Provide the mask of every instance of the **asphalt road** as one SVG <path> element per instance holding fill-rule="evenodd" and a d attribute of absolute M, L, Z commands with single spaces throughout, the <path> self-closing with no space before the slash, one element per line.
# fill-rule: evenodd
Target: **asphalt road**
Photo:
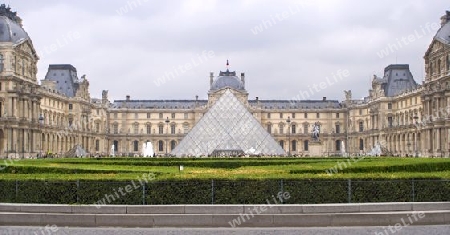
<path fill-rule="evenodd" d="M 230 234 L 235 235 L 269 235 L 273 234 L 288 235 L 314 235 L 318 234 L 323 235 L 386 235 L 394 234 L 415 235 L 443 235 L 450 234 L 450 225 L 440 225 L 436 226 L 415 226 L 403 227 L 398 230 L 390 230 L 386 227 L 339 227 L 317 228 L 239 228 L 235 229 L 227 228 L 82 228 L 66 227 L 62 228 L 54 226 L 40 227 L 0 227 L 0 235 L 89 235 L 150 235 L 154 234 L 163 235 L 175 235 L 179 234 L 192 235 L 226 235 Z"/>

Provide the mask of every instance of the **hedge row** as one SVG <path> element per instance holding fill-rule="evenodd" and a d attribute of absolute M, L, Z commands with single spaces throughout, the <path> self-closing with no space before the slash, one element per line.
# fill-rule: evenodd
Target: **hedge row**
<path fill-rule="evenodd" d="M 343 161 L 339 162 L 331 168 L 325 169 L 331 172 L 336 172 L 331 169 L 334 168 L 337 172 L 344 173 L 366 173 L 389 172 L 429 172 L 448 171 L 450 168 L 450 162 L 436 162 L 418 163 L 401 165 L 381 166 L 352 166 L 353 162 L 350 160 L 348 161 Z M 324 170 L 320 169 L 301 169 L 299 170 L 291 170 L 289 174 L 304 174 L 309 173 L 311 174 L 324 173 Z"/>
<path fill-rule="evenodd" d="M 307 204 L 359 202 L 401 202 L 424 201 L 450 201 L 450 180 L 409 180 L 379 180 L 375 181 L 367 180 L 241 180 L 234 181 L 218 180 L 196 180 L 174 181 L 152 181 L 147 183 L 136 181 L 67 181 L 61 182 L 28 180 L 30 181 L 0 181 L 0 202 L 25 203 L 78 204 L 93 204 L 103 200 L 104 204 L 255 204 L 266 204 L 268 199 L 271 203 L 280 203 L 277 194 L 282 191 L 289 193 L 290 197 L 285 203 L 292 204 Z"/>

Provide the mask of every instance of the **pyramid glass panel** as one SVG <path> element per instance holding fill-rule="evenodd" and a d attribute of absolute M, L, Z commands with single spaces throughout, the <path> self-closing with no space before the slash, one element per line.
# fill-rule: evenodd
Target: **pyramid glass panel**
<path fill-rule="evenodd" d="M 180 143 L 170 154 L 180 157 L 185 156 L 207 156 L 211 155 L 216 156 L 221 156 L 242 154 L 259 155 L 285 155 L 286 153 L 281 147 L 235 96 L 232 92 L 228 89 L 199 121 Z"/>

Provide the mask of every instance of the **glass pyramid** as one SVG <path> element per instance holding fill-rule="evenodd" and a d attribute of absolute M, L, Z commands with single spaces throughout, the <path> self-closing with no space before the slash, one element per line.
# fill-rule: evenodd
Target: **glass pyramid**
<path fill-rule="evenodd" d="M 190 156 L 234 156 L 242 154 L 257 155 L 284 155 L 285 151 L 281 147 L 235 96 L 232 92 L 228 89 L 198 122 L 171 153 L 177 157 Z"/>

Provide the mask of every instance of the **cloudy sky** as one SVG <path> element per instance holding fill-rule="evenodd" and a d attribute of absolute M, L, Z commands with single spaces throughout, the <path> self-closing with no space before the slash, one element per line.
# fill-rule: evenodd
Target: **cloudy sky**
<path fill-rule="evenodd" d="M 421 84 L 423 77 L 423 56 L 440 24 L 440 18 L 450 6 L 447 0 L 413 0 L 395 1 L 385 0 L 373 1 L 347 0 L 314 1 L 210 0 L 170 1 L 142 0 L 47 0 L 40 1 L 19 0 L 6 0 L 13 10 L 17 11 L 40 57 L 38 79 L 43 79 L 49 64 L 72 64 L 77 68 L 79 77 L 84 74 L 90 82 L 91 97 L 101 97 L 101 90 L 109 90 L 110 99 L 124 99 L 128 93 L 134 99 L 195 99 L 196 95 L 205 100 L 209 86 L 209 73 L 226 69 L 226 59 L 230 61 L 230 70 L 246 73 L 246 86 L 250 99 L 291 99 L 298 96 L 308 99 L 320 99 L 325 96 L 329 99 L 344 99 L 343 90 L 352 89 L 354 99 L 367 95 L 373 74 L 383 77 L 383 70 L 387 65 L 396 63 L 409 64 L 415 80 Z"/>

